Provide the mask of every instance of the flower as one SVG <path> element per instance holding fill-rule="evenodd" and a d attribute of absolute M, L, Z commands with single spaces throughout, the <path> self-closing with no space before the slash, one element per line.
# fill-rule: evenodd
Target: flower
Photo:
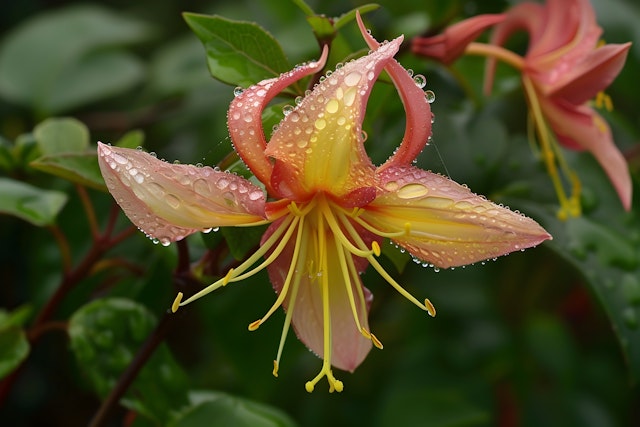
<path fill-rule="evenodd" d="M 407 250 L 416 258 L 439 267 L 460 266 L 533 246 L 552 237 L 533 220 L 472 193 L 469 189 L 439 175 L 413 167 L 411 163 L 426 144 L 431 132 L 431 110 L 424 93 L 394 58 L 403 38 L 379 44 L 368 34 L 358 16 L 361 31 L 372 50 L 368 55 L 347 63 L 322 79 L 282 121 L 268 143 L 262 129 L 261 113 L 270 100 L 290 84 L 323 68 L 327 55 L 326 47 L 321 58 L 274 78 L 260 82 L 235 96 L 228 113 L 228 126 L 234 148 L 263 186 L 264 190 L 241 177 L 214 168 L 166 163 L 144 152 L 98 144 L 99 161 L 107 186 L 128 217 L 146 234 L 166 245 L 195 232 L 221 226 L 246 226 L 269 223 L 257 251 L 223 278 L 184 301 L 179 293 L 173 310 L 229 283 L 240 281 L 265 268 L 279 297 L 263 317 L 248 326 L 255 330 L 281 305 L 287 312 L 273 373 L 277 373 L 288 328 L 292 324 L 299 339 L 324 360 L 317 376 L 305 384 L 310 392 L 321 378 L 327 377 L 330 391 L 341 391 L 344 385 L 334 377 L 332 367 L 353 372 L 373 346 L 383 346 L 369 328 L 367 317 L 372 295 L 363 285 L 359 274 L 370 264 L 392 286 L 421 309 L 435 316 L 435 309 L 428 299 L 420 302 L 395 281 L 376 259 L 380 254 L 380 245 L 386 238 Z M 384 164 L 376 167 L 368 157 L 363 144 L 362 124 L 367 100 L 373 85 L 383 68 L 391 75 L 406 109 L 406 131 L 400 146 Z"/>
<path fill-rule="evenodd" d="M 553 139 L 548 130 L 549 126 L 560 143 L 567 148 L 591 152 L 606 172 L 626 210 L 630 210 L 632 193 L 631 179 L 625 159 L 614 143 L 609 126 L 588 102 L 595 98 L 597 107 L 603 104 L 610 109 L 610 100 L 602 91 L 608 87 L 623 67 L 631 43 L 602 45 L 599 41 L 602 30 L 596 23 L 594 12 L 588 0 L 549 0 L 544 4 L 528 2 L 520 3 L 501 15 L 482 15 L 457 24 L 458 31 L 447 30 L 443 35 L 430 38 L 416 38 L 412 43 L 412 52 L 449 63 L 455 59 L 449 52 L 473 54 L 488 56 L 487 72 L 485 78 L 485 91 L 489 92 L 492 84 L 497 58 L 520 70 L 532 117 L 549 171 L 553 178 L 565 214 L 579 215 L 579 182 L 563 163 L 560 151 L 553 147 Z M 522 57 L 502 47 L 510 35 L 522 28 L 530 35 L 526 54 Z M 574 183 L 576 191 L 570 201 L 565 196 L 557 172 L 556 160 Z M 483 30 L 495 24 L 489 44 L 471 43 Z M 449 51 L 441 48 L 445 44 Z"/>

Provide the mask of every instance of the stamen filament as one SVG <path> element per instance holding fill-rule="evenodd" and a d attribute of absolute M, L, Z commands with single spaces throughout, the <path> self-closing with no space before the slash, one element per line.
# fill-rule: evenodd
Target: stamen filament
<path fill-rule="evenodd" d="M 365 212 L 365 210 L 361 208 L 357 208 L 360 210 L 355 215 L 354 211 L 350 212 L 340 208 L 341 211 L 361 226 L 367 230 L 381 237 L 390 238 L 405 236 L 410 233 L 410 223 L 406 223 L 404 231 L 392 232 L 385 232 L 376 228 L 360 217 L 361 214 Z"/>

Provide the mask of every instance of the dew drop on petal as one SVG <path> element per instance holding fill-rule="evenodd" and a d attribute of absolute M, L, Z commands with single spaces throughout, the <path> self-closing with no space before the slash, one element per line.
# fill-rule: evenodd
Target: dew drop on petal
<path fill-rule="evenodd" d="M 234 88 L 233 94 L 237 97 L 237 96 L 241 95 L 244 91 L 244 89 L 243 88 L 238 86 L 239 87 Z"/>
<path fill-rule="evenodd" d="M 411 199 L 425 196 L 429 192 L 428 188 L 421 184 L 417 183 L 411 183 L 405 185 L 398 190 L 396 194 L 399 198 L 406 199 Z"/>
<path fill-rule="evenodd" d="M 332 99 L 326 104 L 325 109 L 327 112 L 328 113 L 332 114 L 337 112 L 339 108 L 339 103 L 336 99 Z"/>
<path fill-rule="evenodd" d="M 426 90 L 428 91 L 425 91 L 425 97 L 428 103 L 432 103 L 434 102 L 436 97 L 434 92 L 430 90 Z"/>
<path fill-rule="evenodd" d="M 287 116 L 293 111 L 294 107 L 290 105 L 285 105 L 282 110 L 284 115 Z"/>
<path fill-rule="evenodd" d="M 322 119 L 319 119 L 315 121 L 315 125 L 316 129 L 321 130 L 325 128 L 326 126 L 326 120 Z"/>
<path fill-rule="evenodd" d="M 356 86 L 360 81 L 362 76 L 359 72 L 355 71 L 352 72 L 345 76 L 344 81 L 345 85 L 350 86 Z"/>
<path fill-rule="evenodd" d="M 421 89 L 426 85 L 426 79 L 423 75 L 419 74 L 418 74 L 413 77 L 413 79 L 415 84 Z"/>
<path fill-rule="evenodd" d="M 165 201 L 166 201 L 168 205 L 175 209 L 179 208 L 181 204 L 181 203 L 180 199 L 176 196 L 172 194 L 167 194 L 165 197 Z"/>

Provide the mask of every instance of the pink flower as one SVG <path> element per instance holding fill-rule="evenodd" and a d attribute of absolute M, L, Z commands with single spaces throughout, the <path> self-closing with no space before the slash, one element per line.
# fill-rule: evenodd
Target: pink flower
<path fill-rule="evenodd" d="M 632 184 L 625 159 L 615 145 L 608 125 L 589 103 L 593 98 L 609 100 L 601 92 L 611 84 L 623 66 L 631 43 L 600 45 L 598 41 L 603 30 L 596 24 L 594 12 L 588 0 L 548 0 L 544 5 L 530 2 L 520 3 L 505 13 L 494 27 L 489 45 L 470 42 L 480 34 L 480 29 L 494 25 L 490 15 L 472 18 L 477 25 L 455 24 L 466 30 L 466 34 L 457 33 L 455 38 L 447 37 L 449 49 L 459 53 L 466 47 L 466 53 L 489 56 L 485 84 L 485 90 L 490 92 L 497 58 L 521 70 L 526 94 L 542 148 L 548 162 L 552 161 L 554 155 L 546 126 L 551 128 L 559 142 L 570 149 L 591 151 L 609 177 L 625 209 L 630 209 L 631 204 Z M 525 56 L 521 57 L 501 47 L 515 30 L 525 30 L 529 35 L 529 44 Z M 443 54 L 432 46 L 433 38 L 414 40 L 412 46 L 414 53 L 450 62 L 455 58 Z M 553 176 L 555 168 L 554 164 L 550 169 Z"/>
<path fill-rule="evenodd" d="M 258 250 L 239 266 L 229 271 L 227 275 L 183 302 L 178 294 L 173 310 L 229 283 L 239 281 L 265 268 L 279 297 L 264 317 L 248 325 L 254 331 L 281 305 L 287 310 L 285 325 L 273 369 L 276 376 L 289 324 L 303 342 L 324 360 L 319 374 L 305 385 L 309 392 L 323 376 L 328 379 L 330 391 L 342 391 L 343 383 L 335 378 L 331 367 L 353 372 L 374 345 L 382 349 L 380 341 L 370 332 L 367 318 L 372 295 L 361 283 L 360 274 L 369 264 L 406 298 L 433 316 L 436 312 L 429 300 L 419 301 L 399 285 L 377 261 L 381 244 L 386 238 L 408 250 L 416 259 L 441 267 L 464 265 L 530 247 L 552 237 L 534 221 L 495 204 L 448 179 L 412 166 L 412 162 L 425 145 L 431 132 L 431 110 L 424 93 L 394 58 L 403 37 L 379 45 L 359 24 L 372 52 L 329 73 L 282 121 L 268 143 L 262 129 L 261 114 L 266 105 L 287 86 L 323 68 L 327 49 L 318 61 L 307 63 L 277 78 L 265 80 L 245 90 L 232 101 L 228 114 L 228 126 L 235 149 L 264 188 L 233 174 L 211 168 L 169 164 L 144 152 L 98 144 L 100 167 L 111 192 L 129 218 L 148 235 L 166 245 L 195 232 L 221 226 L 246 226 L 269 223 Z M 363 146 L 362 123 L 367 100 L 374 83 L 383 68 L 391 75 L 406 109 L 406 133 L 396 152 L 382 166 L 373 165 Z"/>

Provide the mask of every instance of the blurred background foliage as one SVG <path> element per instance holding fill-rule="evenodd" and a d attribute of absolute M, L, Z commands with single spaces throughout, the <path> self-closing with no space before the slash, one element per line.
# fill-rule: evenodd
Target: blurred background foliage
<path fill-rule="evenodd" d="M 450 69 L 402 52 L 397 57 L 405 67 L 427 76 L 427 88 L 436 93 L 434 141 L 419 158 L 418 165 L 447 175 L 496 201 L 532 216 L 550 231 L 555 240 L 535 249 L 473 266 L 440 271 L 415 265 L 396 252 L 381 260 L 415 295 L 428 295 L 439 311 L 432 320 L 396 294 L 374 271 L 364 274 L 364 283 L 375 293 L 370 322 L 386 348 L 372 352 L 354 374 L 343 373 L 344 393 L 330 395 L 320 388 L 308 395 L 303 387 L 321 363 L 301 343 L 289 338 L 277 380 L 270 374 L 284 315 L 280 313 L 252 334 L 246 327 L 271 305 L 274 295 L 265 273 L 230 286 L 172 316 L 164 316 L 179 284 L 192 278 L 178 275 L 186 249 L 152 244 L 115 210 L 96 169 L 94 149 L 97 140 L 148 149 L 169 160 L 212 165 L 224 161 L 231 149 L 226 127 L 226 112 L 234 88 L 210 77 L 204 47 L 180 14 L 185 11 L 256 22 L 278 40 L 290 66 L 319 57 L 318 43 L 302 9 L 285 0 L 188 1 L 115 0 L 98 2 L 25 0 L 2 3 L 0 20 L 0 210 L 0 272 L 0 376 L 1 420 L 13 426 L 68 426 L 88 424 L 150 334 L 165 337 L 104 425 L 245 426 L 401 425 L 458 426 L 630 426 L 640 424 L 640 220 L 637 207 L 625 213 L 600 168 L 588 154 L 566 153 L 583 182 L 583 217 L 560 223 L 555 217 L 557 203 L 546 172 L 527 141 L 526 107 L 516 72 L 501 66 L 495 93 L 486 99 L 481 92 L 483 61 L 465 57 Z M 606 116 L 637 180 L 640 168 L 639 129 L 640 9 L 634 0 L 592 0 L 607 42 L 634 41 L 626 66 L 608 92 L 617 108 Z M 385 0 L 365 18 L 377 40 L 437 33 L 453 21 L 480 13 L 498 13 L 516 1 L 495 0 L 402 2 Z M 373 91 L 365 124 L 369 153 L 377 162 L 387 158 L 402 137 L 404 123 L 402 106 L 392 87 L 381 82 Z M 258 237 L 222 232 L 187 238 L 189 260 L 201 274 L 221 274 L 212 268 L 247 250 L 241 243 L 256 243 Z M 333 40 L 332 65 L 365 48 L 354 22 L 346 22 Z M 307 1 L 314 12 L 336 17 L 362 4 L 356 1 Z M 291 98 L 281 98 L 265 117 L 266 129 L 277 123 Z M 321 29 L 322 19 L 310 23 Z M 524 38 L 514 44 L 526 48 Z"/>

